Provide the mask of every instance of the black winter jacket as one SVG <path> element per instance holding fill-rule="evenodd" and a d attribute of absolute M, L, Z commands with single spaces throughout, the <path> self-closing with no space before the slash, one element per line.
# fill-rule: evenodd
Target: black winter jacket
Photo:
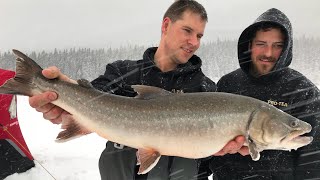
<path fill-rule="evenodd" d="M 118 95 L 134 97 L 136 94 L 130 86 L 136 84 L 155 86 L 168 90 L 168 91 L 189 93 L 194 92 L 199 92 L 216 91 L 216 87 L 215 83 L 205 76 L 201 69 L 201 62 L 200 58 L 194 55 L 186 64 L 179 65 L 176 70 L 166 72 L 162 72 L 155 66 L 154 59 L 154 55 L 157 48 L 148 48 L 144 54 L 142 60 L 134 61 L 129 60 L 121 61 L 117 61 L 106 66 L 105 74 L 92 81 L 92 85 L 96 88 L 103 91 L 113 93 Z M 119 144 L 108 141 L 106 147 L 101 156 L 99 162 L 99 167 L 102 180 L 120 180 L 147 179 L 154 180 L 183 179 L 193 179 L 197 177 L 199 166 L 198 162 L 195 160 L 176 157 L 170 157 L 162 156 L 157 165 L 146 175 L 137 175 L 138 168 L 136 165 L 136 149 L 125 147 Z"/>
<path fill-rule="evenodd" d="M 293 151 L 278 151 L 272 150 L 262 152 L 261 157 L 259 161 L 252 161 L 250 156 L 232 155 L 228 155 L 221 157 L 213 157 L 210 162 L 207 162 L 214 175 L 214 179 L 273 179 L 286 180 L 319 179 L 320 177 L 320 95 L 320 91 L 313 83 L 300 73 L 287 67 L 291 64 L 292 54 L 292 34 L 291 25 L 288 19 L 283 13 L 276 9 L 270 9 L 259 17 L 253 24 L 243 31 L 239 39 L 238 46 L 238 56 L 240 68 L 222 77 L 218 83 L 218 91 L 239 94 L 256 98 L 269 103 L 286 112 L 294 116 L 311 124 L 313 128 L 311 135 L 315 138 L 311 144 Z M 283 51 L 272 72 L 263 76 L 255 77 L 250 74 L 249 69 L 251 64 L 250 59 L 250 52 L 248 53 L 249 42 L 254 28 L 262 22 L 271 22 L 279 24 L 286 30 L 286 41 Z"/>

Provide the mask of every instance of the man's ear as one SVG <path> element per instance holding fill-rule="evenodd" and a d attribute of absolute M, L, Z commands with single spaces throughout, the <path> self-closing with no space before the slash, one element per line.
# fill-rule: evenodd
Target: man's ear
<path fill-rule="evenodd" d="M 162 24 L 161 29 L 162 33 L 166 33 L 169 25 L 171 21 L 169 17 L 165 17 L 162 22 Z"/>

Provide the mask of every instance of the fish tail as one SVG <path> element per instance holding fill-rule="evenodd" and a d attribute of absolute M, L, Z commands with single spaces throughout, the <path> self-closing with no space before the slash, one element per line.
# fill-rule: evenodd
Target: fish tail
<path fill-rule="evenodd" d="M 17 50 L 13 49 L 13 53 L 17 56 L 16 61 L 16 73 L 15 77 L 8 80 L 1 86 L 0 87 L 0 94 L 15 94 L 20 95 L 31 96 L 33 95 L 32 90 L 37 88 L 36 87 L 34 83 L 33 84 L 35 76 L 43 76 L 42 73 L 42 68 L 35 62 L 30 58 L 21 52 Z"/>

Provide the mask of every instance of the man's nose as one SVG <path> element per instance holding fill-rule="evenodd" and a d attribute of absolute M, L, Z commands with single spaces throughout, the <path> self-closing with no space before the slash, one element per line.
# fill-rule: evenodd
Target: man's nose
<path fill-rule="evenodd" d="M 271 57 L 273 53 L 273 47 L 271 46 L 266 46 L 264 50 L 264 55 L 267 57 Z"/>
<path fill-rule="evenodd" d="M 194 36 L 190 36 L 188 40 L 188 43 L 192 45 L 193 46 L 198 46 L 200 42 L 200 41 L 198 37 L 193 35 Z"/>

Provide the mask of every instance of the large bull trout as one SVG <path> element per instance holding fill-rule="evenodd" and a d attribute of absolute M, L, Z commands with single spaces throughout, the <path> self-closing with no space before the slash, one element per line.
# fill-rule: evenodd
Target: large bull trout
<path fill-rule="evenodd" d="M 136 98 L 119 96 L 99 91 L 93 88 L 87 80 L 79 80 L 77 85 L 56 79 L 46 79 L 42 74 L 42 68 L 30 58 L 17 50 L 13 50 L 14 54 L 18 56 L 16 62 L 16 76 L 5 83 L 0 89 L 0 93 L 33 96 L 46 91 L 55 91 L 58 95 L 58 99 L 52 103 L 68 111 L 74 119 L 65 130 L 59 133 L 57 139 L 62 141 L 78 134 L 77 127 L 81 126 L 111 141 L 138 149 L 137 156 L 140 165 L 139 174 L 147 173 L 156 165 L 161 155 L 174 156 L 189 158 L 203 158 L 211 155 L 222 149 L 230 140 L 239 135 L 245 135 L 252 160 L 258 160 L 261 151 L 269 149 L 280 150 L 291 150 L 307 145 L 312 141 L 312 137 L 302 136 L 300 135 L 310 132 L 312 128 L 309 124 L 285 113 L 269 104 L 253 98 L 225 93 L 210 92 L 174 94 L 159 88 L 140 85 L 131 86 L 138 94 Z"/>

